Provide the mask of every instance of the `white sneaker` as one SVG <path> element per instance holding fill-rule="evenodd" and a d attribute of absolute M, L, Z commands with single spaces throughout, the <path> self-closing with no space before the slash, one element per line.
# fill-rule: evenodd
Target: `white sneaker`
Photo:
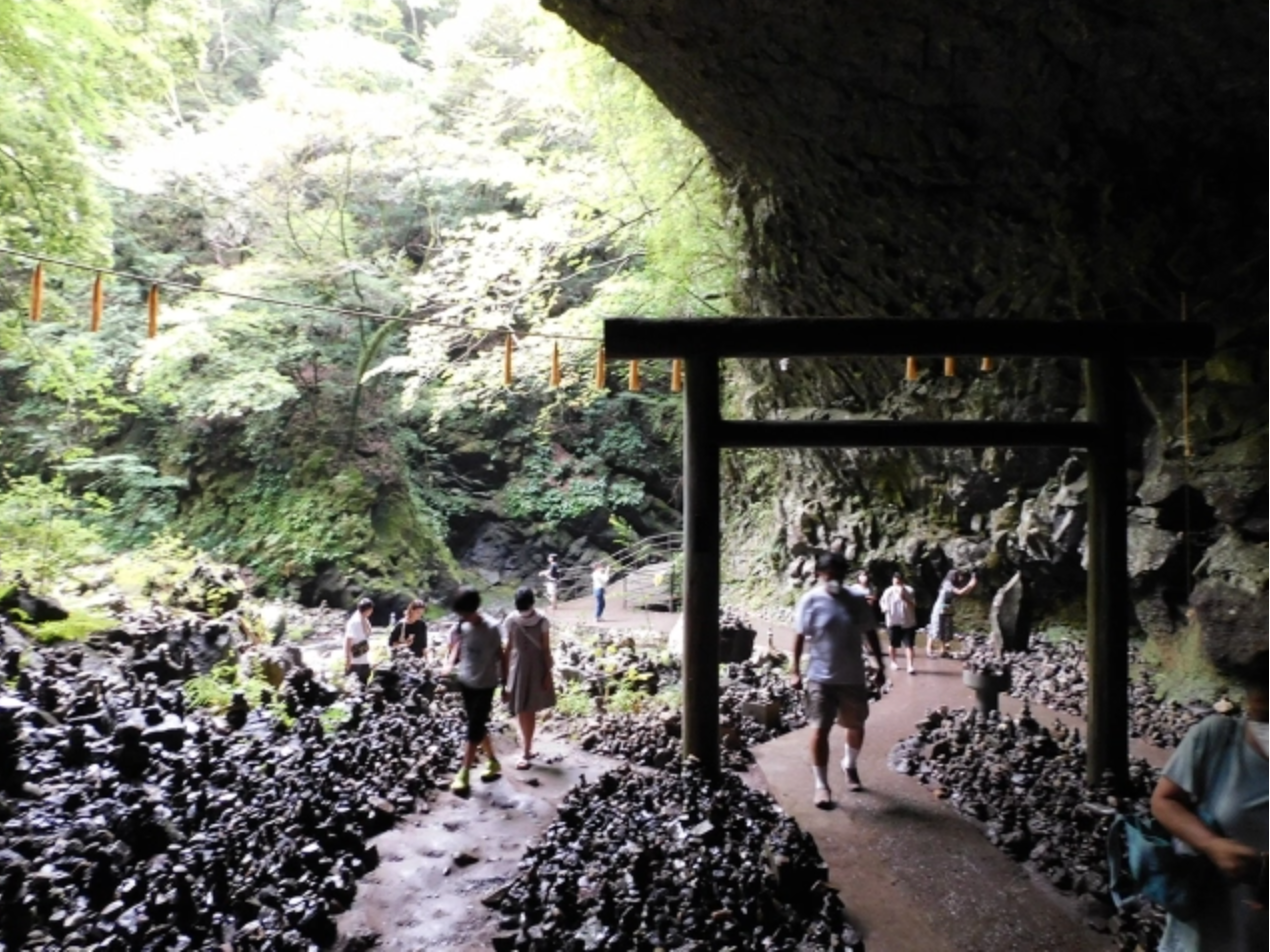
<path fill-rule="evenodd" d="M 911 674 L 915 673 L 915 666 L 910 662 L 907 666 L 907 673 Z"/>
<path fill-rule="evenodd" d="M 890 670 L 894 671 L 898 670 L 898 666 L 895 660 L 890 660 Z"/>

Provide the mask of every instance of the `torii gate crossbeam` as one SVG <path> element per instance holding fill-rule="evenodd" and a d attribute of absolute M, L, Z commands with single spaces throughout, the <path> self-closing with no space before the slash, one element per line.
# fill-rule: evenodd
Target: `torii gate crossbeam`
<path fill-rule="evenodd" d="M 1094 784 L 1108 771 L 1122 782 L 1128 765 L 1128 626 L 1126 462 L 1128 387 L 1127 362 L 1131 359 L 1201 359 L 1212 355 L 1216 338 L 1212 326 L 1198 324 L 1103 322 L 1014 322 L 998 320 L 911 320 L 823 318 L 724 318 L 676 319 L 611 318 L 604 323 L 605 354 L 612 359 L 684 358 L 685 362 L 684 415 L 684 750 L 712 774 L 719 772 L 718 622 L 721 544 L 719 458 L 722 447 L 1080 446 L 1088 448 L 1088 623 L 1087 780 Z M 813 424 L 776 421 L 724 421 L 720 414 L 719 361 L 724 358 L 837 357 L 876 355 L 1078 357 L 1085 361 L 1087 422 L 1063 423 L 880 421 L 831 421 Z"/>

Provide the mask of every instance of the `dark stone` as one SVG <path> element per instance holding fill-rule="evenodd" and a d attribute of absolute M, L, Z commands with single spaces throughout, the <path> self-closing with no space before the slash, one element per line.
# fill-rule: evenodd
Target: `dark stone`
<path fill-rule="evenodd" d="M 1031 613 L 1024 580 L 1021 573 L 1015 573 L 1007 584 L 997 591 L 989 611 L 989 620 L 992 643 L 1000 651 L 1027 651 L 1029 646 Z"/>
<path fill-rule="evenodd" d="M 1205 650 L 1215 666 L 1225 673 L 1235 673 L 1250 667 L 1256 654 L 1266 652 L 1266 633 L 1268 626 L 1267 599 L 1265 594 L 1256 595 L 1210 578 L 1199 584 L 1192 595 L 1192 602 L 1203 636 Z"/>
<path fill-rule="evenodd" d="M 46 622 L 66 620 L 70 615 L 54 598 L 34 594 L 28 591 L 20 591 L 17 596 L 17 607 L 26 614 L 33 623 L 40 624 Z"/>

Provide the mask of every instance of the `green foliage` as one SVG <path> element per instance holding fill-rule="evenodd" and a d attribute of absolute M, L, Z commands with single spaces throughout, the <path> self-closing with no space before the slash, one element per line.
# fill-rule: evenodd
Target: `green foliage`
<path fill-rule="evenodd" d="M 114 125 L 141 103 L 158 99 L 178 72 L 189 70 L 196 61 L 201 22 L 193 0 L 5 0 L 0 3 L 0 242 L 15 247 L 101 256 L 110 219 L 86 146 L 114 132 Z"/>
<path fill-rule="evenodd" d="M 84 641 L 93 634 L 110 630 L 118 627 L 114 619 L 107 616 L 84 612 L 71 612 L 65 620 L 44 622 L 37 625 L 25 625 L 19 626 L 38 643 L 42 645 L 50 645 L 59 643 Z"/>
<path fill-rule="evenodd" d="M 265 691 L 276 696 L 276 691 L 264 677 L 258 661 L 253 660 L 250 673 L 244 675 L 239 660 L 234 654 L 215 665 L 208 673 L 190 678 L 182 686 L 187 701 L 192 707 L 206 709 L 219 714 L 229 710 L 235 692 L 242 691 L 250 708 L 260 708 Z M 286 726 L 290 726 L 292 720 L 281 701 L 275 699 L 268 708 L 269 712 Z"/>
<path fill-rule="evenodd" d="M 567 718 L 582 718 L 592 716 L 595 712 L 595 702 L 584 683 L 577 681 L 572 681 L 564 684 L 557 692 L 554 711 L 560 716 Z"/>
<path fill-rule="evenodd" d="M 450 520 L 499 505 L 512 518 L 554 521 L 645 506 L 645 485 L 677 467 L 678 401 L 651 392 L 665 389 L 667 367 L 647 365 L 648 394 L 601 395 L 590 388 L 594 342 L 562 341 L 566 387 L 546 389 L 552 342 L 527 331 L 594 337 L 604 313 L 707 314 L 721 310 L 735 280 L 736 254 L 723 191 L 703 149 L 621 65 L 579 41 L 532 4 L 329 0 L 0 0 L 0 241 L 88 259 L 143 274 L 271 300 L 251 301 L 164 289 L 158 338 L 145 339 L 144 286 L 110 278 L 102 333 L 85 331 L 90 275 L 49 267 L 44 324 L 24 320 L 26 267 L 0 269 L 0 455 L 66 498 L 46 527 L 58 540 L 39 571 L 56 574 L 74 547 L 138 547 L 170 529 L 258 570 L 266 585 L 283 586 L 323 563 L 388 584 L 455 570 L 444 540 Z M 479 496 L 451 472 L 446 456 L 473 431 L 517 477 L 498 500 Z M 298 311 L 282 301 L 443 321 L 409 328 L 345 314 Z M 501 386 L 502 341 L 509 330 L 517 335 L 515 382 Z"/>
<path fill-rule="evenodd" d="M 337 702 L 320 713 L 319 719 L 325 731 L 329 733 L 339 729 L 350 720 L 351 716 L 349 711 L 344 705 Z"/>
<path fill-rule="evenodd" d="M 1157 697 L 1162 700 L 1173 700 L 1184 703 L 1211 698 L 1219 694 L 1224 682 L 1212 664 L 1204 647 L 1202 628 L 1193 619 L 1186 627 L 1170 636 L 1153 636 L 1146 641 L 1141 654 L 1149 675 L 1154 680 Z"/>
<path fill-rule="evenodd" d="M 0 550 L 0 570 L 7 573 L 20 572 L 36 586 L 47 586 L 76 566 L 101 560 L 105 557 L 102 534 L 85 524 L 85 514 L 107 510 L 109 504 L 99 497 L 89 495 L 77 498 L 67 492 L 64 477 L 59 476 L 47 482 L 33 476 L 14 477 L 0 473 L 0 535 L 5 541 Z"/>

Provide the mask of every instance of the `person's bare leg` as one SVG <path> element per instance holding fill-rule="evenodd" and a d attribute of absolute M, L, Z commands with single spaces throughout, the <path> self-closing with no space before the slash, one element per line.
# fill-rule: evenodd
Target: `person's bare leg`
<path fill-rule="evenodd" d="M 911 644 L 905 648 L 907 663 L 907 669 L 910 673 L 915 670 L 915 649 Z"/>
<path fill-rule="evenodd" d="M 536 714 L 531 711 L 520 711 L 517 716 L 522 740 L 522 759 L 527 762 L 532 754 L 532 743 L 535 731 L 536 721 Z"/>
<path fill-rule="evenodd" d="M 812 733 L 810 743 L 810 749 L 813 766 L 813 773 L 815 782 L 814 801 L 816 806 L 826 809 L 831 808 L 832 804 L 827 774 L 827 768 L 829 756 L 829 730 L 814 729 Z"/>
<path fill-rule="evenodd" d="M 847 728 L 844 755 L 842 767 L 847 778 L 848 783 L 852 788 L 859 789 L 861 786 L 857 768 L 859 754 L 863 744 L 865 735 L 864 726 L 856 728 Z"/>

